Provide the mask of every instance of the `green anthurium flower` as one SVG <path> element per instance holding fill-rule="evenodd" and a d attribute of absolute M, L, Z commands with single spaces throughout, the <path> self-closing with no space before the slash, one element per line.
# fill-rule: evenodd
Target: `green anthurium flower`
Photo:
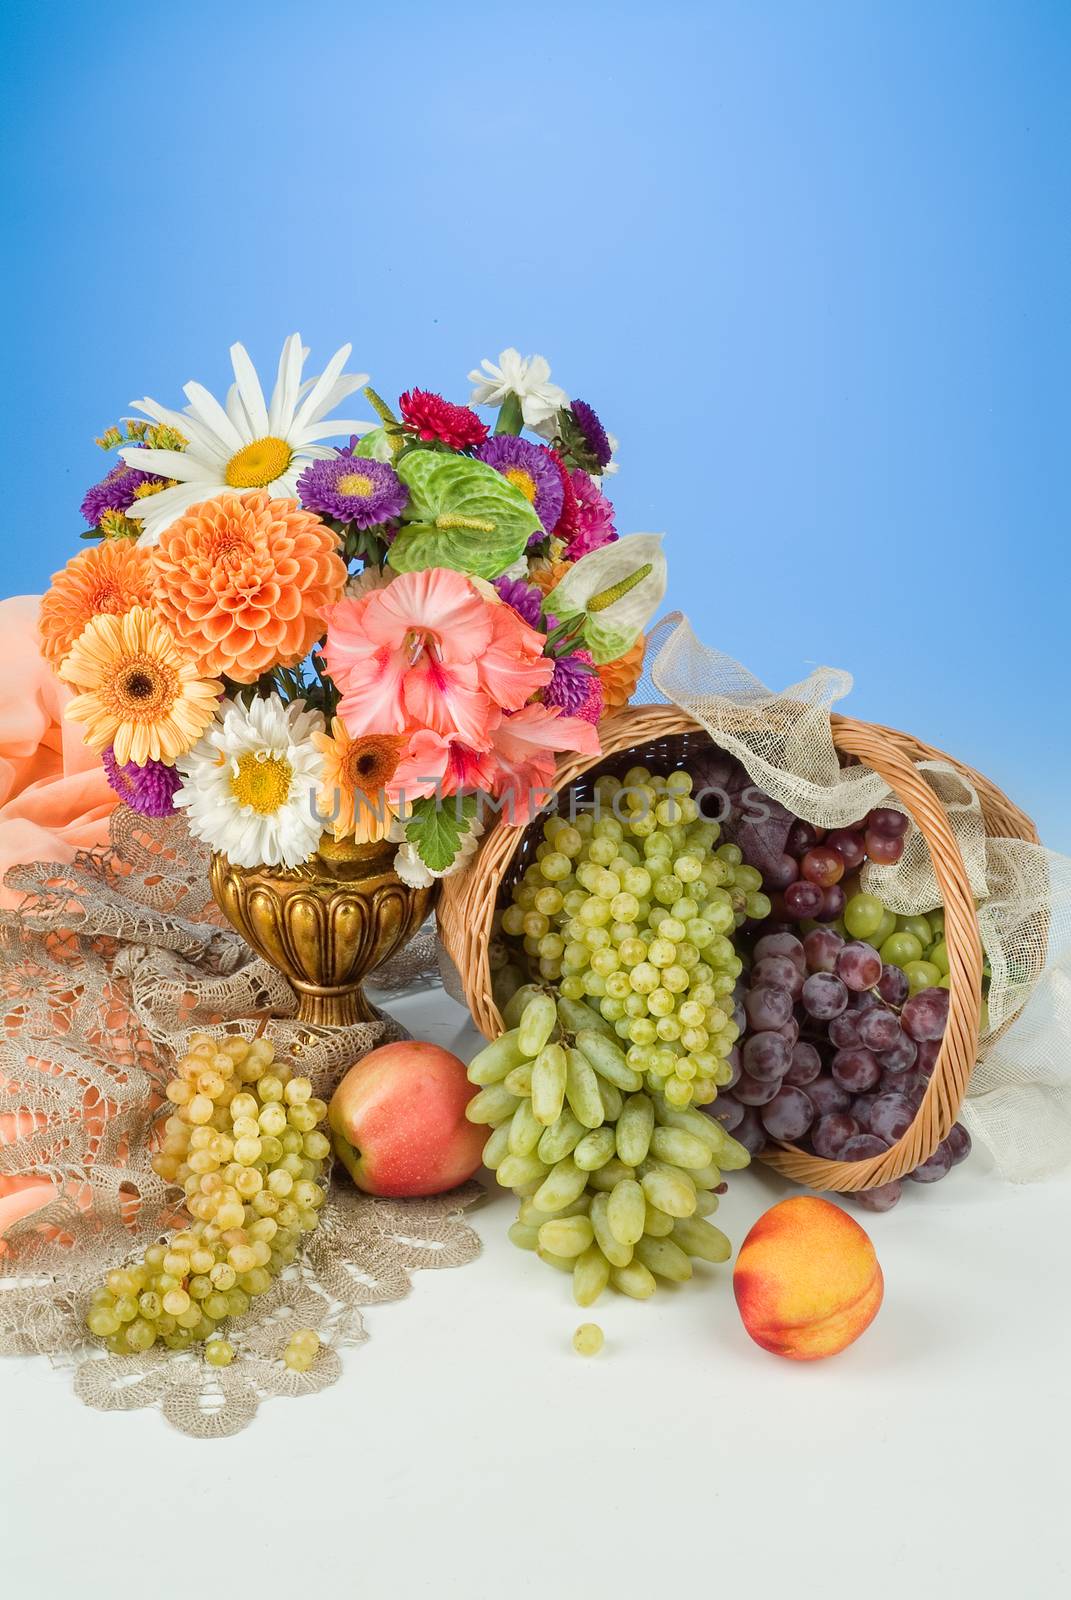
<path fill-rule="evenodd" d="M 541 527 L 531 503 L 516 487 L 489 465 L 460 455 L 415 449 L 398 460 L 396 471 L 409 490 L 409 501 L 402 515 L 406 521 L 391 545 L 389 562 L 396 571 L 407 572 L 432 567 L 450 567 L 488 580 L 499 576 L 524 552 L 530 535 Z"/>
<path fill-rule="evenodd" d="M 394 452 L 391 442 L 384 428 L 378 426 L 361 437 L 353 454 L 359 458 L 376 460 L 382 463 L 390 464 L 393 458 Z"/>
<path fill-rule="evenodd" d="M 660 534 L 632 534 L 580 557 L 546 598 L 543 609 L 564 624 L 583 619 L 579 635 L 598 664 L 610 662 L 625 654 L 648 624 L 665 595 L 667 567 Z"/>

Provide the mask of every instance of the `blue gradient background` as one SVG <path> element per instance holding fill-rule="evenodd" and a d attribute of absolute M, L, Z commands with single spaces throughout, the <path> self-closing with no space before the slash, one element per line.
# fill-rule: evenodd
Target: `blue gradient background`
<path fill-rule="evenodd" d="M 7 4 L 1 18 L 6 323 L 4 591 L 37 590 L 77 546 L 79 498 L 103 467 L 91 437 L 143 393 L 175 405 L 186 378 L 225 385 L 227 344 L 241 337 L 263 369 L 298 327 L 319 363 L 343 340 L 388 396 L 415 382 L 465 398 L 467 369 L 509 343 L 546 353 L 566 389 L 596 403 L 622 442 L 615 492 L 621 529 L 668 531 L 672 603 L 687 608 L 699 632 L 779 688 L 824 661 L 856 673 L 851 713 L 905 727 L 989 773 L 1033 814 L 1052 845 L 1071 850 L 1067 721 L 1071 406 L 1071 6 L 1064 0 L 614 5 L 359 4 Z"/>

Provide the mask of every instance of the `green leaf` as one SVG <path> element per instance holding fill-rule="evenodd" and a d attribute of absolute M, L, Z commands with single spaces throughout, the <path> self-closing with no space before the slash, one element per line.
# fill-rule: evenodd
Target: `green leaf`
<path fill-rule="evenodd" d="M 406 840 L 415 846 L 422 860 L 431 871 L 444 872 L 453 862 L 460 848 L 462 839 L 475 812 L 476 801 L 474 796 L 442 798 L 430 797 L 415 801 L 410 808 L 410 817 L 406 825 Z"/>
<path fill-rule="evenodd" d="M 524 425 L 521 405 L 519 397 L 514 393 L 510 392 L 506 396 L 500 409 L 495 429 L 496 434 L 520 435 Z"/>
<path fill-rule="evenodd" d="M 396 471 L 409 490 L 409 502 L 403 514 L 405 523 L 391 546 L 390 564 L 403 573 L 441 565 L 490 580 L 498 576 L 524 552 L 529 536 L 541 526 L 532 505 L 519 490 L 490 466 L 463 456 L 416 450 L 398 461 Z"/>

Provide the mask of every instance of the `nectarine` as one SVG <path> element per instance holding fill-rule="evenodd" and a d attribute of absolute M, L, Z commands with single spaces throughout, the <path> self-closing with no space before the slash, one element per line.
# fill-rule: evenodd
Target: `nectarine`
<path fill-rule="evenodd" d="M 355 1064 L 341 1081 L 331 1101 L 328 1116 L 334 1149 L 357 1185 L 366 1192 L 380 1196 L 409 1197 L 446 1192 L 468 1179 L 479 1168 L 487 1130 L 465 1121 L 465 1105 L 477 1091 L 467 1080 L 465 1066 L 458 1057 L 431 1043 L 407 1040 L 380 1047 Z"/>
<path fill-rule="evenodd" d="M 733 1274 L 734 1293 L 745 1328 L 756 1343 L 774 1353 L 798 1361 L 821 1359 L 839 1352 L 859 1337 L 876 1315 L 883 1297 L 883 1276 L 871 1241 L 865 1230 L 839 1207 L 816 1196 L 795 1196 L 772 1207 L 755 1223 L 740 1248 Z"/>

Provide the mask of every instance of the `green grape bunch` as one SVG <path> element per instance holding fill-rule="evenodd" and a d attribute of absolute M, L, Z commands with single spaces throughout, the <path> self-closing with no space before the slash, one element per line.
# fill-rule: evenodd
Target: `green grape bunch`
<path fill-rule="evenodd" d="M 510 1240 L 572 1276 L 574 1298 L 581 1307 L 591 1305 L 608 1285 L 632 1298 L 647 1299 L 660 1279 L 682 1283 L 693 1276 L 692 1259 L 721 1263 L 730 1259 L 730 1241 L 705 1219 L 717 1209 L 722 1172 L 746 1167 L 750 1155 L 718 1123 L 693 1108 L 675 1106 L 666 1094 L 647 1092 L 641 1072 L 629 1063 L 611 1024 L 588 1003 L 526 985 L 507 1003 L 505 1021 L 515 1024 L 472 1059 L 467 1074 L 478 1090 L 465 1111 L 469 1121 L 491 1128 L 483 1156 L 499 1184 L 513 1190 L 522 1201 Z"/>
<path fill-rule="evenodd" d="M 742 969 L 731 935 L 747 920 L 761 920 L 771 912 L 758 870 L 744 863 L 738 846 L 719 842 L 720 827 L 701 816 L 687 771 L 659 775 L 637 765 L 620 780 L 604 774 L 594 784 L 598 813 L 582 812 L 572 821 L 552 815 L 544 826 L 543 837 L 500 918 L 501 935 L 522 949 L 529 973 L 568 1000 L 595 1008 L 625 1049 L 625 1061 L 651 1091 L 678 1108 L 709 1103 L 732 1076 L 728 1058 L 740 1031 L 732 1017 L 734 987 Z"/>
<path fill-rule="evenodd" d="M 141 1260 L 112 1270 L 90 1300 L 85 1324 L 114 1354 L 131 1355 L 161 1344 L 174 1351 L 206 1339 L 205 1358 L 211 1365 L 229 1365 L 234 1350 L 220 1335 L 220 1323 L 243 1314 L 297 1256 L 302 1236 L 315 1230 L 326 1194 L 321 1179 L 332 1147 L 322 1128 L 329 1108 L 312 1094 L 312 1083 L 275 1060 L 271 1040 L 194 1034 L 165 1092 L 172 1109 L 151 1165 L 160 1177 L 183 1187 L 191 1224 L 148 1248 Z"/>

